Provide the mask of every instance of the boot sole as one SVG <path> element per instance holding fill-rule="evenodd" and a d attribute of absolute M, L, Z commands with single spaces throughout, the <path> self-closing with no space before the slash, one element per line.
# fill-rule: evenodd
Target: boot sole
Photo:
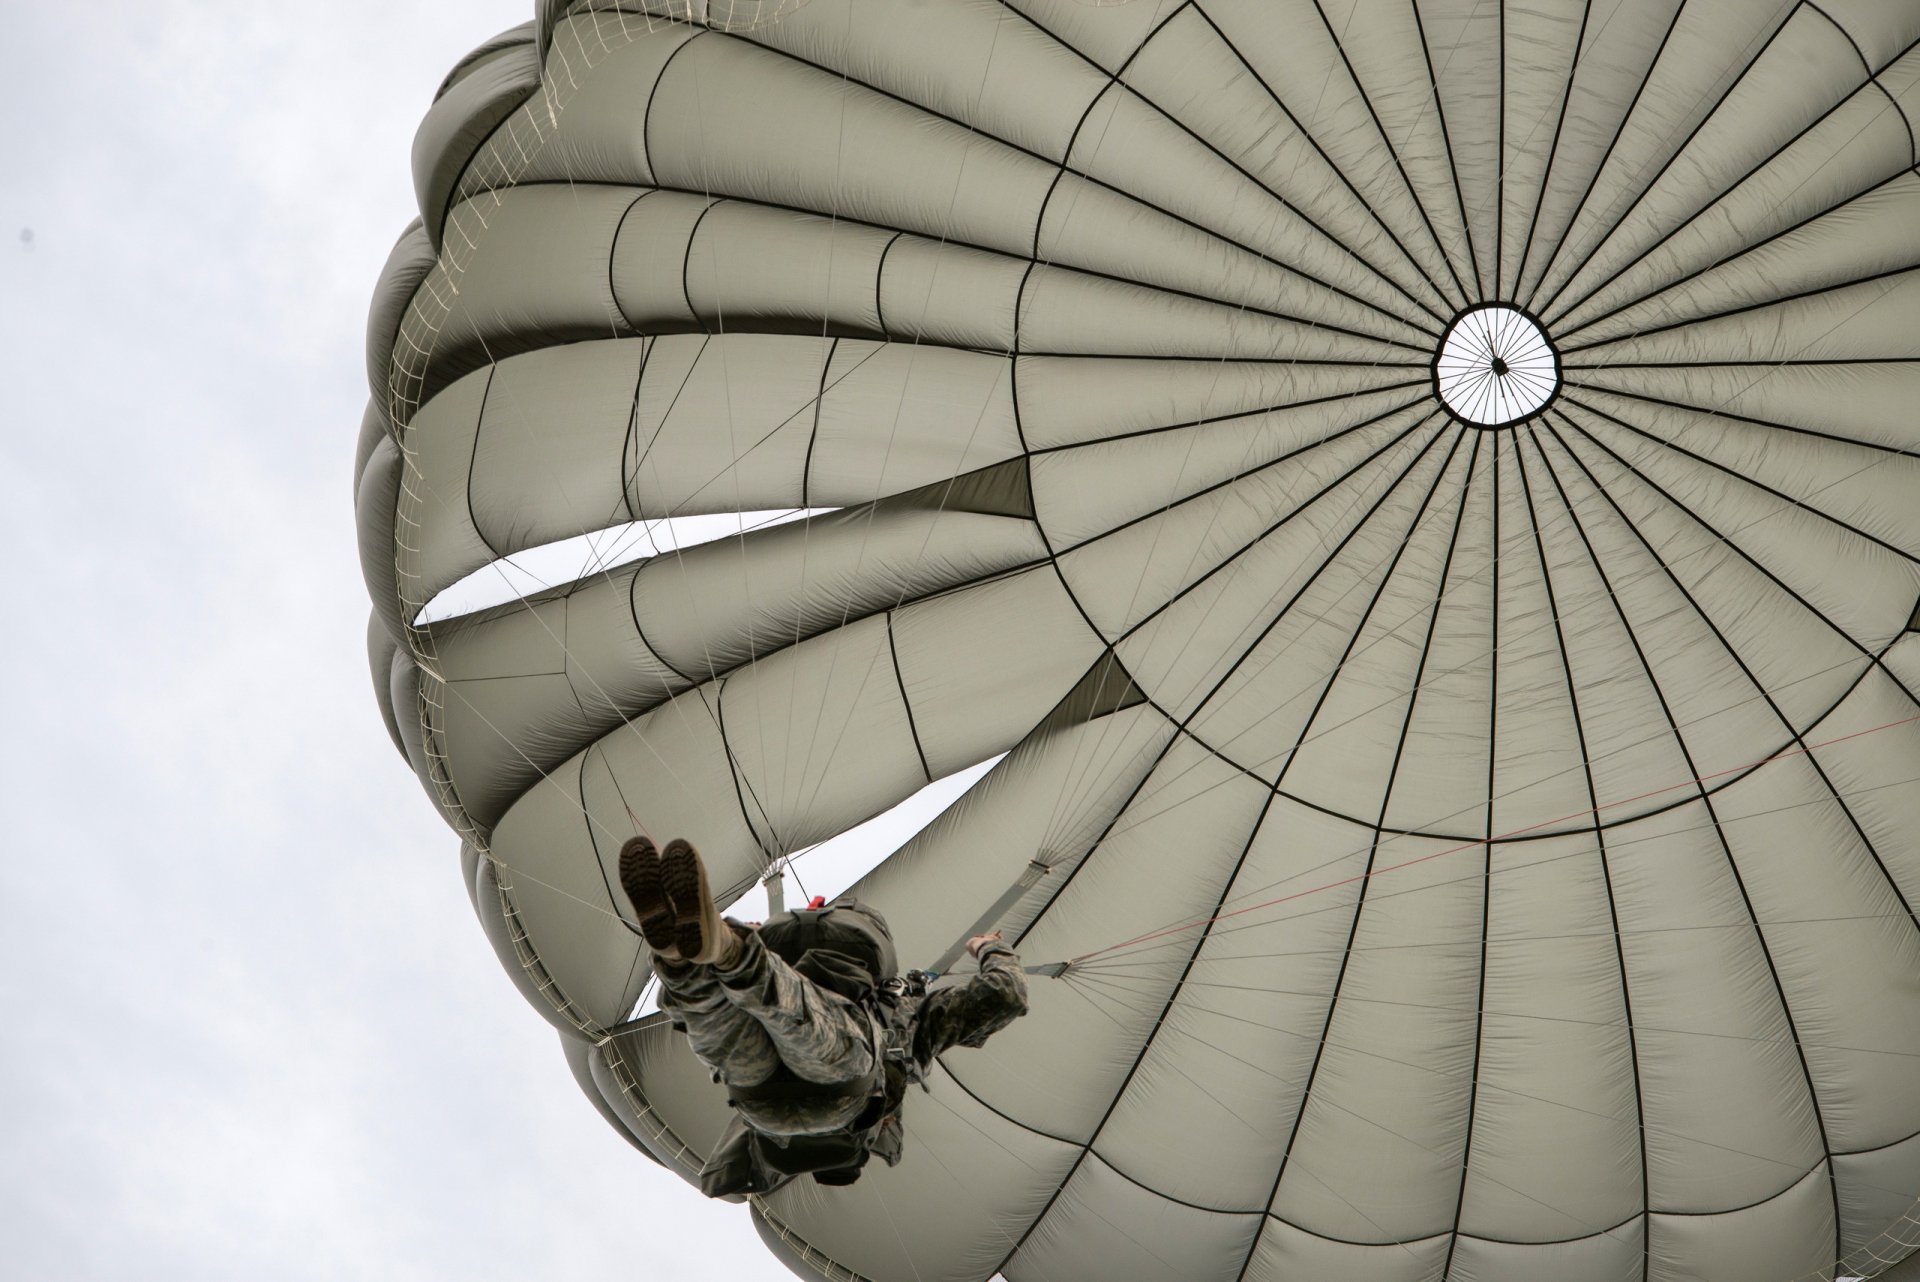
<path fill-rule="evenodd" d="M 702 923 L 704 901 L 702 873 L 698 855 L 684 839 L 674 838 L 659 857 L 659 877 L 671 917 L 673 946 L 682 958 L 697 958 L 703 953 L 706 943 Z"/>
<path fill-rule="evenodd" d="M 673 911 L 664 888 L 661 859 L 652 841 L 642 835 L 628 840 L 621 850 L 619 872 L 622 887 L 634 907 L 643 938 L 655 952 L 671 952 L 678 938 Z"/>

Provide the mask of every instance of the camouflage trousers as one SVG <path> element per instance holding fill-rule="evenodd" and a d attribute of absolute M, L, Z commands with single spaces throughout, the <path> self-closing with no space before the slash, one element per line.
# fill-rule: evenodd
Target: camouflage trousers
<path fill-rule="evenodd" d="M 661 961 L 656 966 L 661 982 L 660 1007 L 685 1030 L 695 1055 L 728 1087 L 745 1089 L 767 1084 L 783 1064 L 794 1076 L 826 1089 L 797 1098 L 741 1102 L 741 1117 L 755 1129 L 774 1135 L 821 1134 L 844 1126 L 863 1110 L 876 1069 L 872 1026 L 861 1008 L 807 979 L 762 944 L 756 931 L 745 931 L 739 954 L 728 967 Z"/>

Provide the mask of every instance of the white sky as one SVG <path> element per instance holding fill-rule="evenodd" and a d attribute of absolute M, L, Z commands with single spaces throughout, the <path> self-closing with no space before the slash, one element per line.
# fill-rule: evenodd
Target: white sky
<path fill-rule="evenodd" d="M 630 1149 L 594 1112 L 569 1077 L 553 1032 L 519 999 L 485 943 L 460 884 L 457 847 L 386 738 L 363 660 L 367 603 L 356 560 L 348 475 L 366 386 L 362 346 L 366 301 L 385 252 L 411 214 L 410 137 L 440 77 L 472 44 L 531 15 L 533 0 L 342 0 L 305 6 L 0 0 L 9 67 L 0 81 L 0 536 L 7 550 L 0 792 L 8 839 L 0 857 L 0 908 L 10 935 L 0 995 L 0 1275 L 23 1282 L 105 1279 L 552 1279 L 620 1276 L 785 1279 L 738 1207 L 710 1203 Z"/>

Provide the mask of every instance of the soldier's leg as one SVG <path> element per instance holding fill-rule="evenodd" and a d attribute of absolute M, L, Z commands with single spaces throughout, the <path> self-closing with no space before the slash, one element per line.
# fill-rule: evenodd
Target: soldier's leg
<path fill-rule="evenodd" d="M 654 953 L 655 971 L 661 982 L 660 1006 L 687 1035 L 695 1055 L 713 1071 L 717 1080 L 745 1088 L 765 1082 L 778 1067 L 779 1057 L 765 1028 L 722 996 L 711 966 L 700 960 L 689 960 L 682 950 L 682 922 L 670 890 L 690 891 L 697 901 L 690 916 L 698 928 L 691 942 L 695 955 L 705 954 L 707 917 L 718 925 L 696 856 L 683 840 L 668 844 L 680 865 L 678 879 L 670 878 L 665 864 L 650 838 L 639 834 L 624 842 L 619 859 L 620 881 L 634 907 L 641 933 Z M 723 926 L 714 932 L 731 945 L 732 932 Z"/>
<path fill-rule="evenodd" d="M 773 1040 L 761 1023 L 726 998 L 713 967 L 656 956 L 655 967 L 661 981 L 660 1006 L 685 1031 L 694 1054 L 726 1084 L 742 1087 L 758 1086 L 773 1075 L 781 1061 Z"/>
<path fill-rule="evenodd" d="M 650 840 L 638 836 L 626 842 L 621 855 L 621 882 L 635 905 L 643 935 L 656 953 L 656 968 L 662 979 L 661 1005 L 685 1025 L 696 1054 L 727 1082 L 744 1086 L 762 1083 L 779 1061 L 804 1080 L 831 1087 L 867 1079 L 875 1065 L 868 1021 L 844 1000 L 816 986 L 762 946 L 757 933 L 719 918 L 698 853 L 683 839 L 670 841 L 665 851 L 656 853 Z"/>
<path fill-rule="evenodd" d="M 721 999 L 762 1029 L 787 1067 L 801 1079 L 823 1085 L 842 1085 L 867 1079 L 875 1065 L 870 1026 L 864 1015 L 850 1003 L 812 982 L 763 945 L 756 931 L 746 931 L 728 966 L 711 968 Z"/>

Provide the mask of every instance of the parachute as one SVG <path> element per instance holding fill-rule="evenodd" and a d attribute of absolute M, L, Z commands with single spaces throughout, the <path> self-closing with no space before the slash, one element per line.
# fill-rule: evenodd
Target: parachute
<path fill-rule="evenodd" d="M 543 1 L 533 21 L 477 48 L 440 86 L 412 152 L 419 209 L 375 288 L 356 490 L 375 684 L 389 731 L 462 843 L 466 885 L 485 931 L 597 1110 L 638 1149 L 690 1181 L 727 1118 L 724 1097 L 660 1018 L 638 1013 L 650 973 L 612 862 L 634 831 L 693 839 L 731 900 L 802 852 L 992 760 L 981 778 L 852 887 L 887 917 L 903 965 L 932 969 L 985 920 L 1034 965 L 1032 1013 L 983 1048 L 947 1055 L 913 1099 L 907 1160 L 843 1190 L 793 1185 L 750 1208 L 772 1252 L 802 1276 L 951 1282 L 1134 1279 L 1780 1280 L 1891 1275 L 1920 1241 L 1920 154 L 1920 6 L 1905 0 L 1613 0 L 1526 6 L 1480 0 Z"/>

